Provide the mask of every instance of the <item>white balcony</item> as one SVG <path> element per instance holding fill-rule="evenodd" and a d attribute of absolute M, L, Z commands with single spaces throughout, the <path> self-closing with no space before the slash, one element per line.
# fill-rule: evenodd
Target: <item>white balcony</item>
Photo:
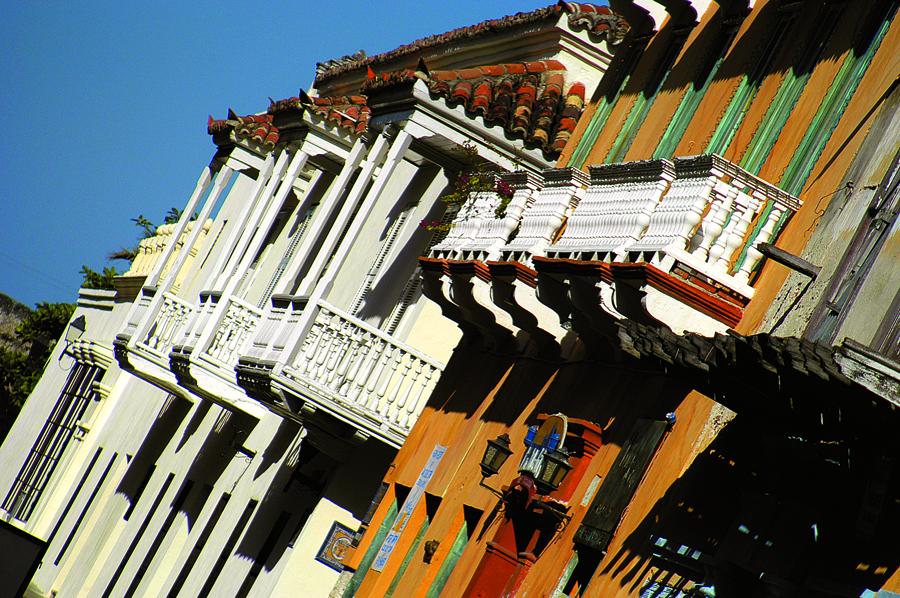
<path fill-rule="evenodd" d="M 628 261 L 647 261 L 669 272 L 679 263 L 696 274 L 733 291 L 748 299 L 755 293 L 748 281 L 763 255 L 755 248 L 760 243 L 774 243 L 777 230 L 801 205 L 798 199 L 716 155 L 675 158 L 675 178 L 657 207 L 650 215 L 648 227 L 639 240 L 627 247 Z"/>
<path fill-rule="evenodd" d="M 181 338 L 184 330 L 195 308 L 192 304 L 170 293 L 164 293 L 162 304 L 155 319 L 144 338 L 137 340 L 137 346 L 161 360 L 168 360 L 168 354 L 177 339 Z"/>
<path fill-rule="evenodd" d="M 608 262 L 649 263 L 667 273 L 677 269 L 683 277 L 696 277 L 705 284 L 719 285 L 747 300 L 754 296 L 750 280 L 763 255 L 755 247 L 760 243 L 773 243 L 786 219 L 798 209 L 801 201 L 716 155 L 705 155 L 686 158 L 633 162 L 591 167 L 590 185 L 582 189 L 587 180 L 583 172 L 567 169 L 553 169 L 544 172 L 544 183 L 515 215 L 515 220 L 501 229 L 499 219 L 489 217 L 496 200 L 492 194 L 476 194 L 461 209 L 446 240 L 433 249 L 429 257 L 485 261 L 499 258 L 531 265 L 532 256 Z M 498 242 L 498 229 L 509 235 L 518 225 L 518 232 L 501 246 Z"/>
<path fill-rule="evenodd" d="M 520 224 L 522 216 L 532 205 L 536 198 L 536 191 L 543 183 L 539 175 L 523 171 L 502 174 L 498 180 L 505 182 L 513 190 L 513 194 L 505 208 L 501 210 L 502 200 L 499 194 L 493 191 L 478 193 L 458 211 L 452 222 L 452 227 L 443 241 L 433 247 L 430 253 L 430 257 L 454 259 L 474 259 L 482 261 L 494 260 L 499 257 L 501 249 L 509 240 L 512 234 Z"/>
<path fill-rule="evenodd" d="M 225 372 L 228 378 L 233 379 L 239 352 L 252 336 L 263 314 L 262 310 L 236 297 L 229 297 L 227 303 L 223 317 L 216 327 L 208 345 L 200 352 L 199 357 L 211 363 Z"/>
<path fill-rule="evenodd" d="M 292 391 L 310 400 L 333 415 L 396 446 L 400 445 L 413 425 L 444 368 L 443 364 L 400 342 L 383 332 L 321 300 L 312 325 L 292 363 L 284 368 L 282 384 Z"/>
<path fill-rule="evenodd" d="M 547 251 L 548 257 L 570 257 L 576 259 L 609 261 L 611 257 L 619 257 L 627 247 L 642 238 L 654 212 L 675 176 L 674 165 L 668 160 L 651 161 L 595 166 L 590 167 L 590 184 L 583 198 L 573 211 L 561 236 Z"/>
<path fill-rule="evenodd" d="M 587 175 L 580 170 L 568 168 L 543 170 L 544 185 L 538 192 L 533 204 L 523 212 L 517 234 L 500 250 L 504 260 L 517 261 L 530 265 L 532 255 L 543 255 L 545 250 L 551 245 L 558 230 L 578 205 L 584 194 L 588 181 Z"/>

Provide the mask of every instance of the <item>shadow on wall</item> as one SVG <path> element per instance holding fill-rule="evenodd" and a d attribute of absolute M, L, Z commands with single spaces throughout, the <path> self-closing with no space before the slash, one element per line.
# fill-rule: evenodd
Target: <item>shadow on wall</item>
<path fill-rule="evenodd" d="M 298 539 L 309 517 L 320 501 L 324 499 L 350 510 L 355 518 L 361 519 L 395 452 L 381 442 L 371 439 L 356 447 L 343 464 L 338 462 L 306 440 L 302 441 L 295 461 L 289 457 L 283 460 L 266 493 L 248 525 L 236 552 L 254 562 L 238 590 L 237 596 L 247 596 L 262 573 L 272 571 Z M 273 448 L 270 457 L 276 461 L 281 461 L 290 446 L 290 442 L 279 452 Z M 326 540 L 324 536 L 315 539 Z"/>
<path fill-rule="evenodd" d="M 170 444 L 182 422 L 192 407 L 190 402 L 175 395 L 170 395 L 166 401 L 156 419 L 151 426 L 118 486 L 116 492 L 123 495 L 129 502 L 129 512 L 133 510 L 144 488 L 155 469 L 155 465 L 165 449 Z"/>
<path fill-rule="evenodd" d="M 896 459 L 881 447 L 864 439 L 851 439 L 852 447 L 838 447 L 835 442 L 800 433 L 799 427 L 777 429 L 769 420 L 738 416 L 727 426 L 651 510 L 615 553 L 601 561 L 599 571 L 614 578 L 617 585 L 636 593 L 654 583 L 676 587 L 684 581 L 715 583 L 717 594 L 739 598 L 759 596 L 858 596 L 867 588 L 880 588 L 896 569 L 900 551 L 893 533 L 900 524 L 900 503 Z M 877 524 L 865 520 L 874 514 Z M 873 509 L 876 502 L 884 509 Z"/>

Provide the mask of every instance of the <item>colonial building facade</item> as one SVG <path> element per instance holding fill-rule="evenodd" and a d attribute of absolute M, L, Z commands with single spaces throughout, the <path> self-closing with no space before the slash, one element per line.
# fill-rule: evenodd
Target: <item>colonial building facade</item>
<path fill-rule="evenodd" d="M 862 596 L 900 591 L 896 533 L 899 518 L 896 436 L 900 403 L 900 276 L 898 260 L 898 90 L 900 29 L 896 2 L 724 1 L 609 2 L 631 25 L 555 168 L 501 176 L 516 192 L 500 218 L 498 193 L 477 193 L 461 208 L 447 237 L 420 259 L 424 292 L 463 333 L 434 391 L 384 479 L 382 495 L 343 576 L 343 596 Z"/>
<path fill-rule="evenodd" d="M 182 219 L 141 243 L 137 258 L 113 290 L 81 290 L 75 314 L 42 378 L 0 450 L 0 489 L 7 542 L 25 538 L 20 555 L 37 555 L 19 571 L 30 595 L 158 596 L 326 596 L 331 592 L 360 523 L 371 517 L 372 498 L 437 384 L 462 334 L 423 293 L 417 259 L 441 239 L 418 224 L 444 218 L 442 197 L 473 160 L 534 178 L 555 163 L 628 30 L 627 20 L 602 6 L 562 3 L 419 40 L 379 56 L 353 55 L 319 65 L 313 87 L 271 104 L 264 113 L 208 120 L 215 151 L 184 206 Z"/>

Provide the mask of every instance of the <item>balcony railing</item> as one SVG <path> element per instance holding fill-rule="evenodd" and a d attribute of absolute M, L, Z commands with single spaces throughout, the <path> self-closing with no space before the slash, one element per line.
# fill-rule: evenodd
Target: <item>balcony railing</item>
<path fill-rule="evenodd" d="M 565 168 L 561 169 L 548 169 L 543 172 L 544 184 L 530 208 L 523 213 L 518 233 L 502 248 L 501 252 L 504 259 L 530 264 L 532 255 L 542 255 L 563 223 L 579 203 L 588 181 L 587 175 L 580 170 Z"/>
<path fill-rule="evenodd" d="M 389 335 L 321 300 L 317 306 L 318 312 L 293 364 L 285 369 L 285 375 L 299 383 L 313 394 L 315 398 L 330 404 L 352 419 L 362 419 L 377 428 L 386 428 L 405 437 L 418 416 L 445 366 L 426 355 L 395 340 Z"/>
<path fill-rule="evenodd" d="M 498 259 L 501 250 L 520 223 L 523 213 L 531 207 L 535 200 L 537 189 L 543 184 L 540 176 L 522 171 L 502 174 L 498 179 L 507 184 L 514 193 L 503 210 L 501 196 L 494 191 L 477 193 L 463 207 L 454 218 L 451 229 L 443 241 L 432 248 L 430 256 L 457 259 L 475 259 L 484 261 Z"/>
<path fill-rule="evenodd" d="M 749 299 L 754 294 L 749 279 L 763 255 L 755 248 L 760 242 L 772 243 L 787 217 L 799 208 L 799 200 L 714 154 L 684 158 L 624 163 L 591 167 L 590 185 L 584 190 L 580 189 L 587 179 L 583 172 L 567 169 L 552 169 L 544 172 L 545 182 L 532 203 L 524 204 L 510 231 L 518 225 L 518 233 L 497 251 L 485 252 L 485 247 L 497 249 L 497 221 L 483 216 L 494 203 L 486 194 L 477 194 L 461 210 L 446 241 L 433 249 L 431 256 L 461 259 L 505 259 L 530 264 L 532 255 L 613 262 L 648 262 L 668 272 L 678 265 L 690 273 L 722 285 Z"/>
<path fill-rule="evenodd" d="M 273 362 L 278 361 L 282 355 L 290 337 L 291 331 L 298 323 L 304 307 L 307 302 L 305 297 L 275 294 L 271 298 L 271 308 L 264 313 L 252 340 L 245 348 L 244 356 L 258 360 Z"/>
<path fill-rule="evenodd" d="M 799 208 L 800 201 L 777 187 L 761 180 L 717 155 L 702 155 L 675 159 L 675 179 L 650 218 L 647 229 L 640 240 L 626 248 L 630 259 L 642 258 L 669 271 L 677 262 L 706 277 L 735 291 L 748 298 L 753 296 L 753 288 L 748 284 L 751 274 L 763 256 L 755 247 L 760 243 L 773 242 L 779 223 Z"/>
<path fill-rule="evenodd" d="M 227 371 L 229 377 L 233 377 L 233 368 L 237 361 L 241 348 L 251 337 L 262 316 L 262 310 L 236 297 L 229 297 L 225 312 L 208 345 L 203 352 L 203 356 L 211 359 Z"/>
<path fill-rule="evenodd" d="M 590 184 L 584 196 L 569 218 L 563 234 L 547 251 L 549 257 L 570 257 L 586 260 L 608 260 L 615 257 L 642 237 L 650 222 L 651 217 L 675 176 L 674 165 L 668 160 L 651 161 L 595 166 L 590 168 Z"/>
<path fill-rule="evenodd" d="M 158 227 L 154 235 L 140 241 L 136 254 L 129 269 L 123 276 L 148 276 L 153 271 L 168 245 L 172 240 L 173 234 L 176 228 L 176 224 L 166 224 Z M 178 246 L 161 271 L 161 276 L 165 276 L 168 272 L 177 255 L 196 223 L 195 220 L 187 223 L 185 230 L 178 242 Z M 211 227 L 213 221 L 209 219 L 203 224 L 203 228 L 194 246 L 191 250 L 191 257 L 195 256 L 197 252 L 204 242 L 207 234 Z M 189 261 L 182 269 L 183 272 L 189 265 Z"/>
<path fill-rule="evenodd" d="M 170 293 L 164 293 L 163 300 L 156 318 L 145 337 L 139 341 L 139 345 L 159 358 L 166 359 L 171 348 L 181 336 L 194 309 L 193 305 Z"/>

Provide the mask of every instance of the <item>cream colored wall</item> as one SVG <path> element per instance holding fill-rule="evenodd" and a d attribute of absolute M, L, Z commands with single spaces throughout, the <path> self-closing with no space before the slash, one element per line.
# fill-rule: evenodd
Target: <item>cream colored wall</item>
<path fill-rule="evenodd" d="M 278 581 L 270 595 L 274 598 L 295 598 L 300 596 L 312 598 L 327 597 L 339 576 L 337 571 L 314 559 L 333 524 L 336 520 L 354 531 L 360 523 L 349 511 L 323 497 L 317 505 L 309 517 L 294 547 L 285 557 Z"/>

